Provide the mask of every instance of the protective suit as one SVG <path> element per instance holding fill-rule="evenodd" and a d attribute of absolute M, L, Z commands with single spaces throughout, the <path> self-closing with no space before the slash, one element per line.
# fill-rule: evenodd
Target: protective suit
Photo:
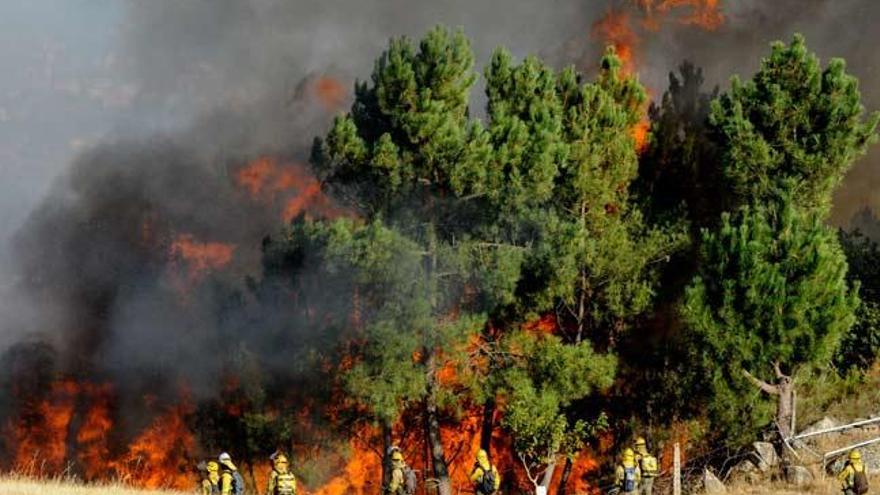
<path fill-rule="evenodd" d="M 501 481 L 499 474 L 495 466 L 491 464 L 487 452 L 481 449 L 477 454 L 476 461 L 470 478 L 474 486 L 474 492 L 478 495 L 493 495 L 498 492 Z"/>
<path fill-rule="evenodd" d="M 621 464 L 616 467 L 616 484 L 620 493 L 630 494 L 634 494 L 638 492 L 641 479 L 641 472 L 635 458 L 635 454 L 632 449 L 628 448 L 623 451 Z"/>
<path fill-rule="evenodd" d="M 868 492 L 868 487 L 867 472 L 859 451 L 854 450 L 849 453 L 849 460 L 838 475 L 838 479 L 841 484 L 841 490 L 844 495 L 861 495 Z"/>
<path fill-rule="evenodd" d="M 205 468 L 205 476 L 201 483 L 201 495 L 220 495 L 220 481 L 219 464 L 215 461 L 207 461 Z"/>
<path fill-rule="evenodd" d="M 408 495 L 406 484 L 406 473 L 408 469 L 403 456 L 399 449 L 393 449 L 391 456 L 391 463 L 388 483 L 385 488 L 384 493 L 387 495 Z"/>
<path fill-rule="evenodd" d="M 269 477 L 266 493 L 266 495 L 296 495 L 296 479 L 293 473 L 289 471 L 288 458 L 283 454 L 279 453 L 272 456 L 273 469 Z"/>
<path fill-rule="evenodd" d="M 639 467 L 641 476 L 639 486 L 639 492 L 643 495 L 652 495 L 654 479 L 659 475 L 659 468 L 657 459 L 648 452 L 646 442 L 643 437 L 637 437 L 635 444 L 636 461 Z"/>
<path fill-rule="evenodd" d="M 243 480 L 236 467 L 233 463 L 231 457 L 228 453 L 223 453 L 218 458 L 220 469 L 220 479 L 221 495 L 238 495 L 244 493 Z"/>

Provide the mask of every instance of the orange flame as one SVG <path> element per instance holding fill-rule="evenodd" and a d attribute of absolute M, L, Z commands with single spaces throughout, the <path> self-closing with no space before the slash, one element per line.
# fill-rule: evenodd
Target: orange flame
<path fill-rule="evenodd" d="M 312 495 L 371 495 L 380 492 L 379 482 L 375 481 L 381 479 L 382 468 L 380 455 L 373 451 L 361 438 L 376 438 L 372 427 L 364 426 L 349 440 L 350 456 L 339 474 L 328 481 L 325 485 L 314 491 Z"/>
<path fill-rule="evenodd" d="M 346 91 L 344 85 L 337 79 L 330 76 L 323 76 L 316 79 L 312 85 L 312 91 L 317 97 L 317 98 L 327 111 L 334 111 L 340 108 L 344 102 L 346 97 Z"/>
<path fill-rule="evenodd" d="M 25 408 L 17 424 L 10 425 L 11 434 L 15 447 L 13 470 L 29 475 L 41 475 L 59 472 L 64 469 L 67 458 L 67 432 L 73 416 L 78 388 L 77 384 L 70 379 L 53 383 L 46 397 Z"/>
<path fill-rule="evenodd" d="M 709 31 L 715 30 L 724 24 L 724 16 L 720 9 L 720 0 L 635 0 L 646 16 L 643 23 L 647 29 L 657 31 L 662 23 L 662 18 L 675 10 L 689 9 L 686 15 L 678 17 L 677 21 L 682 24 L 696 26 Z"/>
<path fill-rule="evenodd" d="M 592 25 L 592 38 L 601 40 L 614 47 L 621 61 L 624 74 L 628 75 L 633 74 L 635 63 L 635 54 L 640 43 L 640 39 L 631 26 L 629 14 L 624 11 L 611 9 Z"/>
<path fill-rule="evenodd" d="M 83 467 L 85 478 L 90 480 L 97 479 L 106 474 L 107 467 L 105 463 L 109 457 L 108 434 L 113 426 L 113 422 L 110 416 L 110 405 L 112 389 L 109 384 L 96 385 L 90 386 L 86 384 L 83 388 L 90 407 L 85 415 L 76 437 L 77 442 L 78 458 Z"/>
<path fill-rule="evenodd" d="M 340 209 L 334 206 L 331 200 L 323 194 L 320 183 L 303 165 L 296 163 L 279 164 L 274 158 L 262 157 L 250 162 L 234 174 L 237 185 L 250 195 L 253 200 L 269 203 L 281 203 L 281 217 L 284 222 L 288 222 L 305 212 L 321 218 L 335 218 L 346 214 Z"/>
<path fill-rule="evenodd" d="M 558 324 L 556 316 L 551 313 L 547 313 L 539 318 L 523 325 L 523 330 L 533 334 L 552 334 L 558 329 Z"/>
<path fill-rule="evenodd" d="M 171 258 L 181 260 L 187 264 L 190 281 L 197 281 L 209 272 L 223 268 L 231 262 L 235 246 L 218 242 L 205 242 L 197 241 L 191 234 L 181 234 L 176 237 L 171 244 L 169 251 Z"/>
<path fill-rule="evenodd" d="M 193 411 L 188 399 L 184 396 L 179 405 L 169 408 L 165 413 L 158 416 L 147 429 L 142 432 L 129 446 L 125 454 L 109 464 L 121 480 L 146 488 L 154 489 L 161 488 L 171 488 L 181 490 L 190 489 L 194 484 L 189 458 L 190 453 L 195 450 L 195 440 L 184 419 Z"/>

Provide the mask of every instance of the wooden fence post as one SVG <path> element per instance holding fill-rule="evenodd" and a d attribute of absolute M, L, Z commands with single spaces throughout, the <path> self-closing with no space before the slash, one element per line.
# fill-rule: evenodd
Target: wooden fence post
<path fill-rule="evenodd" d="M 674 445 L 673 472 L 673 495 L 681 495 L 681 472 L 680 449 L 680 445 L 677 441 Z"/>

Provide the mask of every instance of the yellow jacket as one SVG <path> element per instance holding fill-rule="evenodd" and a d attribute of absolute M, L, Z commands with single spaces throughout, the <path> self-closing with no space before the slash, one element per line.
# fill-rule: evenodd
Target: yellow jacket
<path fill-rule="evenodd" d="M 237 470 L 235 466 L 231 463 L 225 463 L 221 465 L 222 472 L 220 477 L 221 495 L 232 495 L 234 482 L 233 472 Z"/>
<path fill-rule="evenodd" d="M 404 469 L 406 468 L 406 464 L 402 461 L 398 462 L 393 461 L 390 479 L 385 493 L 392 495 L 402 495 L 405 491 Z"/>
<path fill-rule="evenodd" d="M 482 482 L 483 477 L 485 473 L 491 471 L 494 476 L 494 489 L 496 493 L 499 490 L 501 482 L 499 474 L 495 466 L 488 463 L 483 464 L 481 463 L 477 463 L 470 477 L 471 481 L 476 485 Z"/>
<path fill-rule="evenodd" d="M 270 475 L 266 492 L 267 495 L 281 495 L 296 494 L 296 479 L 292 472 L 287 471 L 281 472 L 277 469 L 273 469 Z"/>
<path fill-rule="evenodd" d="M 215 472 L 209 472 L 207 477 L 202 480 L 201 489 L 202 495 L 215 495 L 220 492 L 220 477 L 219 473 Z"/>
<path fill-rule="evenodd" d="M 638 487 L 638 484 L 641 480 L 641 472 L 639 467 L 633 458 L 632 460 L 625 460 L 617 466 L 615 476 L 617 486 L 622 489 L 624 481 L 625 473 L 625 468 L 634 468 L 635 472 L 636 491 Z"/>
<path fill-rule="evenodd" d="M 864 472 L 865 468 L 863 461 L 860 460 L 856 461 L 848 461 L 844 468 L 838 475 L 838 480 L 840 481 L 842 489 L 846 490 L 854 487 L 855 479 L 855 472 Z"/>

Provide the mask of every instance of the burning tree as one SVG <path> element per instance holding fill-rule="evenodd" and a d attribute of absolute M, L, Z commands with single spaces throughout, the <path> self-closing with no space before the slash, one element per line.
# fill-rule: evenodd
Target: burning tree
<path fill-rule="evenodd" d="M 406 405 L 418 406 L 424 418 L 424 435 L 429 445 L 432 472 L 442 495 L 451 493 L 448 462 L 440 436 L 440 422 L 443 405 L 449 403 L 438 373 L 480 327 L 485 301 L 503 298 L 513 290 L 520 257 L 513 246 L 490 243 L 479 236 L 482 223 L 469 217 L 474 207 L 463 185 L 467 178 L 484 173 L 492 149 L 483 126 L 468 119 L 467 104 L 475 76 L 472 72 L 473 57 L 465 37 L 437 27 L 422 40 L 417 50 L 408 39 L 395 39 L 376 63 L 371 82 L 358 84 L 351 113 L 336 120 L 325 141 L 316 143 L 314 164 L 337 194 L 364 215 L 364 224 L 342 221 L 315 231 L 327 240 L 327 261 L 344 260 L 353 268 L 363 308 L 364 337 L 357 363 L 348 374 L 348 382 L 372 416 L 389 433 L 393 420 Z"/>

